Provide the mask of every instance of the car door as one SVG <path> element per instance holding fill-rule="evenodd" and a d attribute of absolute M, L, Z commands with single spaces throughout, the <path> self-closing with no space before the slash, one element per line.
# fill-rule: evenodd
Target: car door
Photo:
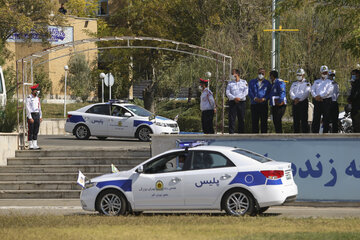
<path fill-rule="evenodd" d="M 133 179 L 133 184 L 132 188 L 134 199 L 135 209 L 180 209 L 184 207 L 184 195 L 183 197 L 184 186 L 183 177 L 184 171 L 179 165 L 179 159 L 185 153 L 181 151 L 164 155 L 150 162 L 143 165 L 144 172 L 138 174 L 138 176 Z"/>
<path fill-rule="evenodd" d="M 202 151 L 197 150 L 191 151 L 190 164 L 190 169 L 183 174 L 185 190 L 184 192 L 185 206 L 189 208 L 209 207 L 213 205 L 223 192 L 223 189 L 227 187 L 232 179 L 237 173 L 237 169 L 233 163 L 225 156 L 219 152 L 211 151 Z"/>
<path fill-rule="evenodd" d="M 134 116 L 129 111 L 122 107 L 117 105 L 112 105 L 111 108 L 111 116 L 109 117 L 108 134 L 110 136 L 126 136 L 124 137 L 134 136 Z"/>
<path fill-rule="evenodd" d="M 108 134 L 108 128 L 110 117 L 110 105 L 108 104 L 98 104 L 93 106 L 86 111 L 83 116 L 89 129 L 90 129 L 91 135 L 100 136 L 107 136 Z"/>

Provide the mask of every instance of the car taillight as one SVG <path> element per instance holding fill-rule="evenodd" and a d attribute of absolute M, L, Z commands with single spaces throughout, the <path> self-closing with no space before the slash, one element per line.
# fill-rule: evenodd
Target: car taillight
<path fill-rule="evenodd" d="M 68 113 L 67 118 L 71 118 L 73 116 L 69 114 Z"/>
<path fill-rule="evenodd" d="M 284 171 L 282 170 L 264 170 L 266 171 L 261 171 L 261 172 L 266 178 L 271 179 L 273 180 L 278 179 L 284 176 Z"/>

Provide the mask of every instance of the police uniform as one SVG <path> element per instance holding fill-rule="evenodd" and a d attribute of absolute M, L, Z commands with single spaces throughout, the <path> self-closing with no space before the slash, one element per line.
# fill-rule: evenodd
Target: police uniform
<path fill-rule="evenodd" d="M 26 98 L 26 112 L 28 124 L 28 134 L 29 148 L 32 149 L 39 149 L 38 145 L 37 144 L 37 138 L 39 130 L 40 123 L 40 119 L 42 119 L 42 114 L 40 100 L 38 96 L 33 96 L 35 95 L 31 94 Z M 38 84 L 31 87 L 31 90 L 39 90 L 39 84 Z M 33 123 L 30 122 L 31 119 L 34 119 Z"/>
<path fill-rule="evenodd" d="M 333 80 L 332 79 L 333 89 L 333 93 L 331 97 L 332 99 L 330 111 L 330 122 L 332 123 L 332 127 L 331 132 L 334 133 L 338 133 L 338 130 L 339 106 L 337 101 L 339 96 L 339 87 L 338 83 Z"/>
<path fill-rule="evenodd" d="M 215 106 L 215 102 L 212 91 L 207 87 L 203 89 L 200 97 L 200 109 L 202 113 L 201 118 L 202 125 L 203 131 L 206 134 L 213 134 L 214 132 L 213 121 Z M 200 82 L 206 83 L 209 81 L 200 78 Z"/>
<path fill-rule="evenodd" d="M 271 84 L 268 80 L 264 79 L 260 81 L 261 80 L 257 79 L 252 79 L 249 83 L 249 92 L 248 94 L 250 99 L 251 105 L 252 130 L 252 133 L 259 133 L 259 120 L 261 127 L 261 133 L 267 133 L 268 111 L 268 102 L 270 95 L 271 88 Z M 256 102 L 255 99 L 264 99 L 264 101 L 260 103 Z"/>
<path fill-rule="evenodd" d="M 236 116 L 238 119 L 238 133 L 244 133 L 245 127 L 244 121 L 245 115 L 246 101 L 246 97 L 248 94 L 248 85 L 246 81 L 246 80 L 241 79 L 238 81 L 231 81 L 227 86 L 226 90 L 226 94 L 229 100 L 229 132 L 230 134 L 234 133 L 235 126 L 236 120 Z M 238 102 L 235 101 L 235 98 L 240 98 L 240 101 Z"/>
<path fill-rule="evenodd" d="M 312 132 L 315 133 L 319 133 L 320 127 L 321 116 L 323 116 L 323 132 L 326 133 L 329 131 L 330 111 L 330 109 L 332 101 L 332 97 L 334 86 L 331 82 L 333 81 L 327 78 L 325 79 L 320 79 L 316 80 L 312 86 L 311 90 L 311 94 L 313 98 L 314 110 L 312 126 Z M 315 98 L 316 96 L 320 96 L 322 100 L 323 101 L 316 101 Z"/>
<path fill-rule="evenodd" d="M 286 86 L 284 81 L 278 78 L 272 83 L 271 87 L 270 96 L 270 103 L 273 119 L 275 129 L 276 133 L 282 133 L 282 118 L 284 114 L 285 113 L 287 100 L 286 99 Z M 278 104 L 282 104 L 281 106 Z"/>
<path fill-rule="evenodd" d="M 293 123 L 294 133 L 300 133 L 300 124 L 301 126 L 302 133 L 307 133 L 309 132 L 308 121 L 308 99 L 311 89 L 311 85 L 304 78 L 303 80 L 294 82 L 291 87 L 289 93 L 290 97 L 293 101 L 292 107 L 293 119 Z M 296 99 L 300 100 L 299 101 L 296 105 L 294 101 Z"/>

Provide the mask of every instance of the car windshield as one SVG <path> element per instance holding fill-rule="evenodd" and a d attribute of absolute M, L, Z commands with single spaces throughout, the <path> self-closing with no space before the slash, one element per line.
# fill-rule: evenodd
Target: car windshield
<path fill-rule="evenodd" d="M 237 149 L 233 150 L 233 152 L 243 155 L 244 155 L 259 162 L 263 163 L 271 161 L 274 161 L 271 159 L 266 157 L 259 154 L 254 153 L 243 149 Z"/>
<path fill-rule="evenodd" d="M 139 106 L 135 105 L 125 105 L 125 107 L 132 111 L 134 113 L 139 116 L 146 117 L 150 117 L 148 116 L 154 115 L 154 114 Z"/>

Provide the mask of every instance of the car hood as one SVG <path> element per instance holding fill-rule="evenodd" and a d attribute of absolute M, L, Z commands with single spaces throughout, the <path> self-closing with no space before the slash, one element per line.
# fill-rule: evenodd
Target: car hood
<path fill-rule="evenodd" d="M 170 119 L 160 116 L 156 116 L 154 120 L 154 121 L 158 122 L 171 123 L 176 123 L 176 121 Z"/>
<path fill-rule="evenodd" d="M 91 179 L 91 182 L 99 182 L 115 180 L 129 179 L 130 175 L 131 175 L 131 171 L 119 171 L 121 172 L 105 174 Z"/>

